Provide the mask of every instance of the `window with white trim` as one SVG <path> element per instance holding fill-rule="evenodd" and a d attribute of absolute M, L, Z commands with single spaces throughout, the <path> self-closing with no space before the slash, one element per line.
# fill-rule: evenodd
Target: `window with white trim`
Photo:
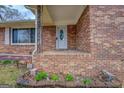
<path fill-rule="evenodd" d="M 31 44 L 35 43 L 35 29 L 33 28 L 16 28 L 12 29 L 12 34 L 11 32 L 12 38 L 12 44 Z"/>

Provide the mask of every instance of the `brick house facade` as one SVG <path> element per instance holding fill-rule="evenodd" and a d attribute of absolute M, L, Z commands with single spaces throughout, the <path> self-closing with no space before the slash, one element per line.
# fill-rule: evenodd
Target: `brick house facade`
<path fill-rule="evenodd" d="M 76 24 L 72 25 L 68 24 L 67 27 L 67 38 L 68 48 L 67 50 L 63 50 L 63 52 L 56 52 L 56 26 L 44 26 L 43 29 L 43 36 L 42 34 L 43 43 L 42 47 L 44 52 L 33 56 L 33 63 L 35 67 L 40 68 L 44 70 L 49 72 L 60 73 L 71 73 L 79 75 L 90 76 L 98 75 L 99 71 L 105 69 L 116 75 L 122 80 L 124 71 L 123 66 L 124 64 L 120 61 L 124 59 L 124 10 L 124 6 L 87 6 Z M 31 45 L 21 45 L 23 46 L 17 45 L 10 45 L 12 44 L 6 45 L 4 43 L 5 30 L 4 28 L 0 28 L 0 53 L 25 54 L 29 55 L 30 54 L 31 54 L 35 46 Z M 55 52 L 48 52 L 50 51 L 55 51 Z M 68 51 L 71 50 L 73 51 Z M 2 55 L 1 58 L 3 57 Z"/>

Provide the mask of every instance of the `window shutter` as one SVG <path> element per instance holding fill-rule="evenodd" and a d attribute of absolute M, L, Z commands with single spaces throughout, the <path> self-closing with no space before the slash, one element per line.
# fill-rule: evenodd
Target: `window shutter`
<path fill-rule="evenodd" d="M 9 33 L 10 35 L 9 29 L 10 28 L 5 28 L 5 44 L 8 45 L 9 45 L 10 40 Z"/>

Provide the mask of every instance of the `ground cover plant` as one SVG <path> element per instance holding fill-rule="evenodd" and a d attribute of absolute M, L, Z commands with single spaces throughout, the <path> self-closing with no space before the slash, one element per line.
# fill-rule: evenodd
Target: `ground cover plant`
<path fill-rule="evenodd" d="M 0 64 L 6 65 L 9 64 L 13 64 L 17 62 L 14 60 L 0 60 Z"/>
<path fill-rule="evenodd" d="M 0 87 L 4 86 L 5 84 L 7 88 L 8 87 L 17 87 L 16 81 L 17 79 L 18 78 L 26 72 L 28 70 L 25 68 L 17 68 L 16 63 L 15 65 L 15 61 L 11 60 L 3 60 L 1 61 L 0 62 Z"/>
<path fill-rule="evenodd" d="M 51 78 L 52 81 L 58 81 L 59 80 L 59 76 L 56 74 L 52 74 L 50 78 Z"/>
<path fill-rule="evenodd" d="M 93 80 L 92 82 L 92 79 L 88 78 L 86 78 L 82 80 L 83 84 L 87 86 L 88 85 L 92 84 Z"/>
<path fill-rule="evenodd" d="M 65 78 L 66 81 L 73 81 L 74 79 L 73 75 L 71 74 L 67 74 Z"/>
<path fill-rule="evenodd" d="M 35 80 L 38 81 L 45 79 L 48 77 L 48 73 L 44 71 L 41 71 L 37 73 L 35 77 Z"/>

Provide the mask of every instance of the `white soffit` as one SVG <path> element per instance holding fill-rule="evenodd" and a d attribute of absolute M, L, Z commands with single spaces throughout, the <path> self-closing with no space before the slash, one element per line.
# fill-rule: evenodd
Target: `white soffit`
<path fill-rule="evenodd" d="M 49 13 L 52 18 L 55 25 L 63 25 L 72 24 L 76 24 L 79 18 L 84 10 L 86 6 L 84 5 L 47 5 L 47 8 Z"/>

